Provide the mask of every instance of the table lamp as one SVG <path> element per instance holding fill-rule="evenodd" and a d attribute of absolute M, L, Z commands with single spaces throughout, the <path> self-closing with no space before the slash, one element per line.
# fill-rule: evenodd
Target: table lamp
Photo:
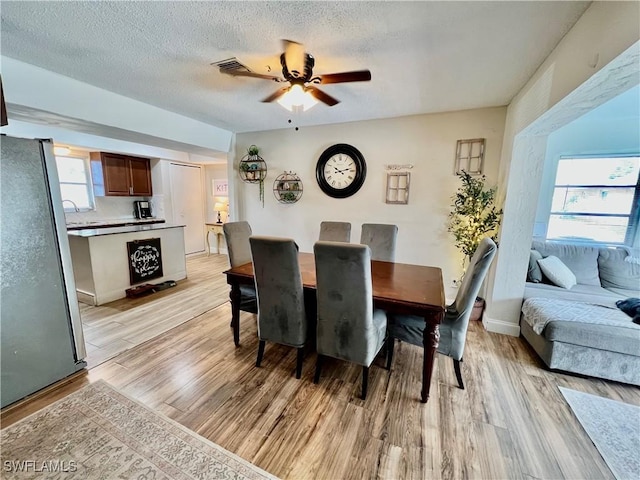
<path fill-rule="evenodd" d="M 228 212 L 228 204 L 226 203 L 220 202 L 216 202 L 214 206 L 214 210 L 217 211 L 217 218 L 216 222 L 218 223 L 222 223 L 220 212 Z"/>

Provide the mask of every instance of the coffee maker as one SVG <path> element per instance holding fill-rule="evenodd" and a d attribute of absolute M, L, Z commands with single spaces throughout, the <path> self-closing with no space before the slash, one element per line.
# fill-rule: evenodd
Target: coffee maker
<path fill-rule="evenodd" d="M 149 201 L 134 201 L 134 214 L 137 219 L 143 219 L 152 217 L 151 209 L 151 205 Z"/>

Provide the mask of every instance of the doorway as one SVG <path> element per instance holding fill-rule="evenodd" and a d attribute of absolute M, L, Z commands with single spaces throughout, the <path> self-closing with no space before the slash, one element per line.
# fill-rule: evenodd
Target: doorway
<path fill-rule="evenodd" d="M 171 163 L 170 168 L 172 207 L 174 223 L 184 225 L 185 247 L 185 254 L 191 254 L 205 251 L 204 230 L 204 204 L 202 186 L 202 168 L 198 165 L 190 165 Z"/>

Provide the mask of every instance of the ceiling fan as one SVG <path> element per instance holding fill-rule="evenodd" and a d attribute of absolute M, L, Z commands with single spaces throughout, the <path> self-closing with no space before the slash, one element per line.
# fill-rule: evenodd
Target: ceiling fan
<path fill-rule="evenodd" d="M 282 40 L 284 51 L 280 56 L 280 60 L 282 67 L 282 77 L 263 74 L 252 72 L 247 69 L 220 69 L 221 72 L 234 76 L 252 77 L 270 80 L 277 82 L 287 82 L 291 85 L 282 88 L 263 99 L 265 103 L 277 100 L 287 108 L 292 111 L 291 101 L 300 101 L 292 105 L 304 105 L 304 96 L 313 98 L 311 107 L 318 100 L 329 106 L 333 106 L 339 103 L 339 100 L 317 88 L 316 85 L 364 81 L 371 81 L 371 72 L 367 70 L 362 70 L 328 74 L 313 76 L 313 68 L 315 64 L 315 59 L 311 54 L 306 53 L 302 44 L 288 40 Z M 291 97 L 299 96 L 299 100 L 290 99 L 287 106 L 284 96 Z M 303 106 L 303 110 L 310 107 Z"/>

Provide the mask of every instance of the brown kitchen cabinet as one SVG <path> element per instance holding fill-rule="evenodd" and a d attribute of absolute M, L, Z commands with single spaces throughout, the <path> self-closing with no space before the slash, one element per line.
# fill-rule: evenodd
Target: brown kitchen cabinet
<path fill-rule="evenodd" d="M 95 196 L 152 196 L 152 191 L 150 159 L 103 152 L 91 152 L 90 156 L 92 176 Z"/>

